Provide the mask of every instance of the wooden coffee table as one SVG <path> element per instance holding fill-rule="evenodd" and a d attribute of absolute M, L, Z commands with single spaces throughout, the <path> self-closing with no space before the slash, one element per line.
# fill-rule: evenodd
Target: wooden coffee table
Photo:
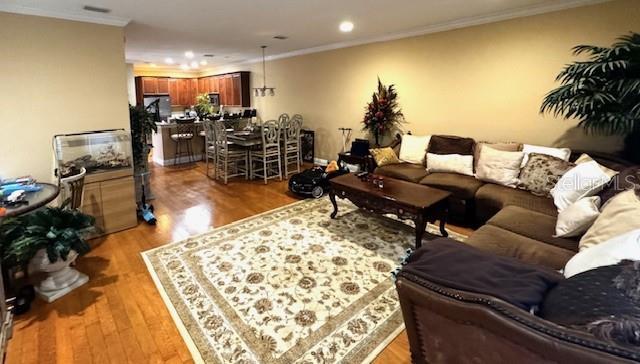
<path fill-rule="evenodd" d="M 433 223 L 438 219 L 440 223 L 440 232 L 444 237 L 448 236 L 445 227 L 448 216 L 450 192 L 418 184 L 387 177 L 384 177 L 384 186 L 382 190 L 370 182 L 362 181 L 353 174 L 351 173 L 330 179 L 331 189 L 329 195 L 334 208 L 330 218 L 335 218 L 338 211 L 336 196 L 350 201 L 360 208 L 379 214 L 392 214 L 401 219 L 412 220 L 415 224 L 415 240 L 416 250 L 421 245 L 427 222 Z"/>

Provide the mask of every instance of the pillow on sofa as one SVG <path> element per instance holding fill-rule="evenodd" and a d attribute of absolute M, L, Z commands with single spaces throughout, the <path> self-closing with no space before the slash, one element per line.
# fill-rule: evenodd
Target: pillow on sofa
<path fill-rule="evenodd" d="M 554 203 L 560 212 L 576 201 L 583 197 L 591 196 L 602 190 L 611 178 L 605 174 L 596 162 L 589 162 L 578 165 L 571 169 L 562 176 L 550 193 L 554 200 Z"/>
<path fill-rule="evenodd" d="M 640 166 L 633 166 L 625 169 L 616 175 L 598 195 L 602 200 L 603 206 L 608 201 L 619 193 L 627 190 L 636 188 L 636 186 L 640 186 Z"/>
<path fill-rule="evenodd" d="M 427 148 L 428 148 L 431 136 L 424 136 L 404 135 L 401 142 L 399 158 L 402 161 L 410 163 L 419 164 L 424 164 L 425 157 Z"/>
<path fill-rule="evenodd" d="M 527 163 L 520 172 L 518 187 L 529 191 L 533 194 L 539 196 L 550 196 L 550 191 L 556 184 L 561 177 L 569 170 L 575 166 L 573 163 L 548 155 L 536 153 L 530 153 Z"/>
<path fill-rule="evenodd" d="M 392 148 L 386 147 L 387 148 L 370 149 L 370 153 L 374 159 L 378 167 L 381 167 L 387 165 L 400 163 L 401 162 Z"/>
<path fill-rule="evenodd" d="M 580 251 L 604 242 L 612 238 L 636 229 L 640 229 L 640 200 L 634 190 L 629 190 L 619 194 L 607 202 L 603 207 L 600 215 L 581 239 L 579 243 L 579 247 Z"/>
<path fill-rule="evenodd" d="M 473 155 L 450 154 L 446 155 L 427 153 L 427 169 L 429 173 L 440 172 L 456 173 L 466 175 L 473 176 Z"/>
<path fill-rule="evenodd" d="M 517 152 L 522 150 L 522 144 L 513 142 L 477 142 L 474 149 L 474 162 L 476 166 L 479 160 L 482 148 L 485 146 L 487 146 L 495 150 L 513 152 Z"/>
<path fill-rule="evenodd" d="M 532 153 L 544 154 L 556 157 L 566 161 L 569 161 L 571 150 L 567 148 L 556 148 L 524 144 L 522 150 L 525 155 L 521 165 L 523 168 L 528 160 L 528 155 Z"/>
<path fill-rule="evenodd" d="M 452 136 L 433 135 L 429 143 L 428 153 L 437 154 L 450 154 L 473 155 L 475 143 L 474 139 Z"/>
<path fill-rule="evenodd" d="M 580 156 L 575 162 L 575 164 L 579 164 L 591 162 L 597 162 L 587 154 L 582 153 Z M 606 167 L 598 163 L 598 165 L 603 171 L 607 175 L 612 178 L 619 173 L 619 172 L 612 169 Z"/>
<path fill-rule="evenodd" d="M 476 168 L 476 178 L 483 181 L 495 183 L 510 187 L 515 187 L 517 183 L 520 170 L 520 166 L 523 156 L 523 152 L 511 152 L 501 151 L 494 149 L 489 146 L 485 145 L 482 149 Z"/>
<path fill-rule="evenodd" d="M 540 317 L 560 325 L 589 332 L 597 338 L 606 342 L 622 345 L 640 345 L 640 336 L 637 331 L 640 326 L 640 300 L 638 296 L 640 289 L 640 262 L 626 260 L 614 265 L 604 266 L 578 274 L 560 282 L 548 292 L 541 306 Z"/>
<path fill-rule="evenodd" d="M 573 237 L 581 235 L 589 229 L 600 214 L 600 197 L 596 196 L 582 198 L 559 213 L 556 223 L 555 233 L 554 237 Z"/>
<path fill-rule="evenodd" d="M 632 231 L 612 238 L 602 243 L 587 249 L 583 250 L 575 255 L 566 263 L 563 274 L 568 278 L 580 273 L 602 266 L 616 264 L 625 259 L 634 260 L 640 260 L 640 228 Z"/>

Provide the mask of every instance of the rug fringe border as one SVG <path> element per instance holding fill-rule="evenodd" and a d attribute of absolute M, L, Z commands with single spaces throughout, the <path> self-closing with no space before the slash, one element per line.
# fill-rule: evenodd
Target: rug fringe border
<path fill-rule="evenodd" d="M 141 254 L 145 263 L 145 264 L 158 291 L 177 328 L 189 351 L 195 364 L 203 364 L 205 363 L 196 345 L 171 301 L 160 281 L 151 262 L 145 254 Z"/>

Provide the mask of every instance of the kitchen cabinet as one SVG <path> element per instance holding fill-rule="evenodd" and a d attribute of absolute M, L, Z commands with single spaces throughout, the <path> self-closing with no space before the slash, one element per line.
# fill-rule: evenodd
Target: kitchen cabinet
<path fill-rule="evenodd" d="M 169 78 L 158 78 L 156 79 L 157 87 L 157 93 L 160 94 L 168 94 L 169 92 Z"/>
<path fill-rule="evenodd" d="M 138 104 L 142 104 L 145 95 L 169 94 L 171 101 L 171 105 L 177 107 L 183 106 L 185 107 L 195 105 L 197 96 L 204 93 L 218 93 L 220 96 L 220 103 L 225 106 L 244 107 L 250 107 L 250 72 L 236 72 L 227 74 L 215 75 L 197 78 L 184 78 L 152 77 L 142 76 L 136 77 L 136 99 Z"/>

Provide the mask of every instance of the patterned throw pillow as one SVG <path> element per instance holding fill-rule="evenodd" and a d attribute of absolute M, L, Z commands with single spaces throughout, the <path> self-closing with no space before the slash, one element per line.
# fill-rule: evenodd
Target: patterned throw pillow
<path fill-rule="evenodd" d="M 397 156 L 392 148 L 386 147 L 387 148 L 371 149 L 370 148 L 370 152 L 376 162 L 377 166 L 381 167 L 386 165 L 393 164 L 401 163 Z"/>
<path fill-rule="evenodd" d="M 526 164 L 522 169 L 519 176 L 518 188 L 529 190 L 534 195 L 550 197 L 550 191 L 556 184 L 563 174 L 575 166 L 575 164 L 553 156 L 537 153 L 530 153 Z"/>

